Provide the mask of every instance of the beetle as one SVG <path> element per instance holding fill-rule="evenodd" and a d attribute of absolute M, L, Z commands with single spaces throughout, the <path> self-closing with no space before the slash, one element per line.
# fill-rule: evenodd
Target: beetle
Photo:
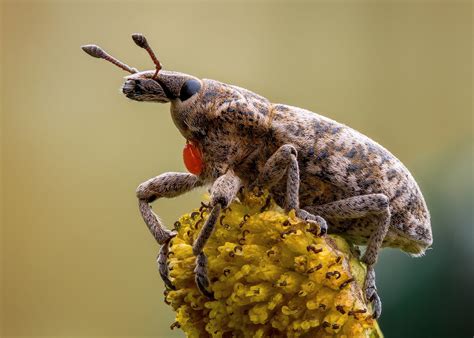
<path fill-rule="evenodd" d="M 177 233 L 166 228 L 151 210 L 150 203 L 160 198 L 171 198 L 201 186 L 210 185 L 209 215 L 193 245 L 193 252 L 196 257 L 195 280 L 200 292 L 212 299 L 207 274 L 207 260 L 203 249 L 216 224 L 222 209 L 227 208 L 242 187 L 257 187 L 267 189 L 276 203 L 287 211 L 294 209 L 298 218 L 319 225 L 321 236 L 327 232 L 339 234 L 355 244 L 368 246 L 361 260 L 368 266 L 364 286 L 365 298 L 373 304 L 373 318 L 379 318 L 382 309 L 376 286 L 374 267 L 381 247 L 396 247 L 414 256 L 421 256 L 433 241 L 428 209 L 418 185 L 408 170 L 397 158 L 381 145 L 353 129 L 314 112 L 282 104 L 274 104 L 267 99 L 246 89 L 208 79 L 202 79 L 183 73 L 165 70 L 142 34 L 132 34 L 134 42 L 147 51 L 156 66 L 155 70 L 139 72 L 114 58 L 96 45 L 87 45 L 82 47 L 89 55 L 107 60 L 132 74 L 125 78 L 122 91 L 127 98 L 138 101 L 170 103 L 173 122 L 186 141 L 183 157 L 189 173 L 168 172 L 148 180 L 138 186 L 136 193 L 142 218 L 161 247 L 157 260 L 161 277 L 169 288 L 175 289 L 168 275 L 167 258 L 170 241 Z"/>

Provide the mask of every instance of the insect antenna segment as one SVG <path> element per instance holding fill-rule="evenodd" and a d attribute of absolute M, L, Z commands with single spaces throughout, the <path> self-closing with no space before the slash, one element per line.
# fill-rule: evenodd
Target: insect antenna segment
<path fill-rule="evenodd" d="M 153 61 L 156 67 L 156 69 L 155 73 L 152 78 L 156 79 L 158 72 L 162 69 L 162 65 L 149 45 L 146 39 L 143 35 L 139 33 L 132 34 L 132 38 L 136 45 L 140 47 L 145 49 L 148 53 Z"/>
<path fill-rule="evenodd" d="M 108 54 L 100 47 L 96 45 L 85 45 L 80 47 L 88 54 L 93 57 L 100 58 L 108 61 L 122 69 L 128 72 L 133 74 L 138 72 L 138 70 L 129 66 Z"/>

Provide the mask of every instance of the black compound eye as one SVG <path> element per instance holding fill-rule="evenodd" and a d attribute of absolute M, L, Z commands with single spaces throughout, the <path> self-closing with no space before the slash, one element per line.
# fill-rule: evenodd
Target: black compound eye
<path fill-rule="evenodd" d="M 190 79 L 185 82 L 181 88 L 179 97 L 181 101 L 184 101 L 188 99 L 195 94 L 200 90 L 201 86 L 200 82 L 194 79 Z"/>

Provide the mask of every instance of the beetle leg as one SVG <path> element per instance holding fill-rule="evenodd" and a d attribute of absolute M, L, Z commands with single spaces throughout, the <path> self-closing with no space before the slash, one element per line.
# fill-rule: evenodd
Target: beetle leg
<path fill-rule="evenodd" d="M 160 275 L 162 279 L 165 284 L 169 289 L 176 290 L 176 287 L 174 286 L 169 278 L 168 257 L 170 240 L 169 240 L 162 245 L 159 252 L 157 259 L 158 270 Z"/>
<path fill-rule="evenodd" d="M 213 293 L 207 290 L 209 284 L 209 280 L 207 274 L 207 258 L 203 251 L 204 246 L 211 235 L 212 234 L 220 214 L 221 210 L 228 207 L 235 197 L 241 185 L 240 179 L 232 172 L 228 171 L 227 173 L 219 177 L 214 183 L 211 190 L 210 206 L 212 209 L 197 238 L 193 244 L 193 252 L 196 257 L 195 278 L 197 286 L 202 293 L 209 298 L 213 298 Z"/>
<path fill-rule="evenodd" d="M 159 218 L 155 215 L 151 209 L 150 203 L 157 199 L 164 197 L 168 198 L 177 196 L 189 191 L 196 187 L 200 186 L 201 184 L 197 176 L 186 173 L 177 173 L 171 172 L 165 173 L 149 180 L 139 185 L 136 192 L 137 197 L 139 201 L 139 210 L 146 224 L 156 241 L 162 246 L 157 259 L 158 267 L 161 276 L 164 282 L 168 287 L 173 288 L 172 284 L 168 276 L 167 258 L 169 242 L 177 233 L 165 228 Z"/>
<path fill-rule="evenodd" d="M 297 152 L 294 146 L 287 144 L 282 146 L 268 159 L 260 176 L 259 177 L 259 183 L 265 187 L 270 188 L 278 183 L 286 177 L 287 182 L 286 186 L 285 209 L 287 212 L 295 208 L 296 216 L 309 222 L 315 223 L 319 226 L 321 234 L 325 234 L 327 231 L 327 223 L 321 216 L 313 214 L 300 208 L 299 197 L 299 191 L 300 179 L 299 168 L 297 158 Z"/>
<path fill-rule="evenodd" d="M 309 207 L 307 209 L 312 212 L 319 214 L 328 219 L 334 218 L 345 219 L 361 218 L 370 215 L 378 215 L 376 227 L 369 237 L 366 250 L 361 260 L 367 265 L 367 273 L 364 287 L 367 300 L 372 302 L 374 312 L 372 317 L 377 318 L 381 315 L 381 302 L 377 292 L 375 281 L 375 275 L 374 266 L 377 261 L 379 251 L 389 228 L 390 222 L 389 198 L 383 194 L 370 194 L 366 195 L 356 196 L 322 205 Z"/>

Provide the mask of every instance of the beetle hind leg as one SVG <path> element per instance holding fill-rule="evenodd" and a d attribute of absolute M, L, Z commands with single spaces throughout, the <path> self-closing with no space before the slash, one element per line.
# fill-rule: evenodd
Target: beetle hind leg
<path fill-rule="evenodd" d="M 367 248 L 361 260 L 367 265 L 367 273 L 364 285 L 366 300 L 372 303 L 373 307 L 373 318 L 379 318 L 382 308 L 381 301 L 376 288 L 374 267 L 377 261 L 379 251 L 389 228 L 391 216 L 389 206 L 389 200 L 386 195 L 378 193 L 351 197 L 341 200 L 318 206 L 306 207 L 311 212 L 316 213 L 328 219 L 354 219 L 365 218 L 372 216 L 373 224 L 368 224 L 362 221 L 355 230 L 368 236 Z"/>
<path fill-rule="evenodd" d="M 374 266 L 370 264 L 367 268 L 367 272 L 366 277 L 364 284 L 365 295 L 366 299 L 372 303 L 373 311 L 373 318 L 377 319 L 380 317 L 382 310 L 382 305 L 381 300 L 378 294 L 376 286 L 376 282 Z"/>

